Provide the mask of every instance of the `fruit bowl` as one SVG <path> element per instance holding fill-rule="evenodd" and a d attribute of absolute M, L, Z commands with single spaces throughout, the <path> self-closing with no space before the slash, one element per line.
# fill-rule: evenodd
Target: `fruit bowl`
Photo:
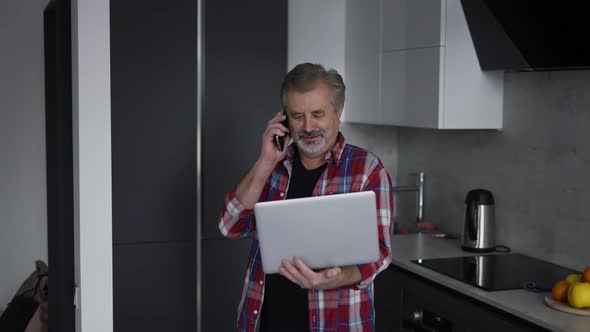
<path fill-rule="evenodd" d="M 564 312 L 577 315 L 581 315 L 590 316 L 590 308 L 575 308 L 565 303 L 560 302 L 555 300 L 550 296 L 545 296 L 544 299 L 545 304 L 554 309 Z"/>

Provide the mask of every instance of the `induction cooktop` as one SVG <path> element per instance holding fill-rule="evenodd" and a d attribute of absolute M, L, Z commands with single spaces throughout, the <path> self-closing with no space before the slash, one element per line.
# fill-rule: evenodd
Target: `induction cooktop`
<path fill-rule="evenodd" d="M 413 260 L 412 262 L 450 277 L 488 291 L 495 291 L 517 289 L 523 288 L 535 291 L 550 291 L 555 282 L 564 278 L 569 274 L 574 273 L 579 274 L 579 272 L 551 263 L 521 254 L 513 253 L 509 254 L 495 254 L 446 258 Z"/>

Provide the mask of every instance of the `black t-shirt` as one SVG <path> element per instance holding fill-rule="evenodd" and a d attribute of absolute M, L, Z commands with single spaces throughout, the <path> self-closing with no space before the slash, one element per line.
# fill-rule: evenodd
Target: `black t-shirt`
<path fill-rule="evenodd" d="M 265 278 L 265 291 L 263 304 L 261 312 L 260 332 L 272 332 L 276 331 L 287 332 L 291 331 L 295 332 L 308 331 L 308 305 L 307 290 L 302 288 L 296 284 L 279 274 L 267 274 Z M 314 187 L 326 166 L 325 164 L 315 169 L 309 170 L 305 169 L 298 158 L 295 158 L 286 199 L 308 197 L 312 195 Z"/>

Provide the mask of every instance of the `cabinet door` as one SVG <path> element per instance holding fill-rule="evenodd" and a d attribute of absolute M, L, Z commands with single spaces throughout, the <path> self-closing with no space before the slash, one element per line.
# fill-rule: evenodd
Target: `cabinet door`
<path fill-rule="evenodd" d="M 231 187 L 235 186 L 254 164 L 259 153 L 261 136 L 269 119 L 281 109 L 279 89 L 287 68 L 287 1 L 270 0 L 251 2 L 233 0 L 227 1 L 204 1 L 204 71 L 202 115 L 201 121 L 202 153 L 202 226 L 202 236 L 209 239 L 222 237 L 218 229 L 218 219 L 225 195 Z"/>
<path fill-rule="evenodd" d="M 163 242 L 159 243 L 148 243 L 113 245 L 113 299 L 114 332 L 136 331 L 149 332 L 168 331 L 187 332 L 196 330 L 196 267 L 194 263 L 196 259 L 196 249 L 195 242 Z"/>
<path fill-rule="evenodd" d="M 402 331 L 428 331 L 481 332 L 506 331 L 517 332 L 548 331 L 543 328 L 467 296 L 449 289 L 441 285 L 399 268 L 393 267 L 394 278 L 401 286 L 401 315 L 394 315 L 394 326 L 403 326 Z"/>
<path fill-rule="evenodd" d="M 391 267 L 381 272 L 374 280 L 375 314 L 375 331 L 399 331 L 401 327 L 401 301 L 402 288 L 399 282 L 399 277 Z"/>
<path fill-rule="evenodd" d="M 111 71 L 112 198 L 112 237 L 114 243 L 129 243 L 159 241 L 185 241 L 195 239 L 196 230 L 195 226 L 197 193 L 196 163 L 197 107 L 195 92 L 197 88 L 196 45 L 197 13 L 196 2 L 177 0 L 164 2 L 153 0 L 129 0 L 125 1 L 110 1 Z"/>
<path fill-rule="evenodd" d="M 382 29 L 381 37 L 383 51 L 399 50 L 415 48 L 432 47 L 444 45 L 444 12 L 445 0 L 383 0 L 381 13 Z"/>
<path fill-rule="evenodd" d="M 407 123 L 406 100 L 406 68 L 407 50 L 402 50 L 383 53 L 382 73 L 381 84 L 381 102 L 382 106 L 380 111 L 384 123 L 398 125 Z"/>
<path fill-rule="evenodd" d="M 252 238 L 236 240 L 212 239 L 202 241 L 202 284 L 201 325 L 202 331 L 236 331 L 237 317 L 237 312 L 241 297 L 249 254 L 252 243 Z"/>
<path fill-rule="evenodd" d="M 383 70 L 381 82 L 381 95 L 383 108 L 382 112 L 385 123 L 394 125 L 433 128 L 437 128 L 439 124 L 439 110 L 442 103 L 442 74 L 441 70 L 443 61 L 440 47 L 426 48 L 389 52 L 383 53 Z"/>
<path fill-rule="evenodd" d="M 362 1 L 347 1 L 346 14 L 345 72 L 344 77 L 346 88 L 346 99 L 343 120 L 347 122 L 355 122 L 377 124 L 382 124 L 382 117 L 379 113 L 380 108 L 379 87 L 379 78 L 381 74 L 381 57 L 379 33 L 380 26 L 378 18 L 380 6 L 378 0 L 366 0 Z"/>

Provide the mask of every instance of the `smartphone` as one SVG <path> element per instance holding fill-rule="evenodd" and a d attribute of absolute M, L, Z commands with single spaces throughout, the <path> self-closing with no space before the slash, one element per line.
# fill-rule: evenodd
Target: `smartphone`
<path fill-rule="evenodd" d="M 283 136 L 275 135 L 275 143 L 278 149 L 281 151 L 283 150 L 284 140 L 285 136 Z M 282 125 L 289 129 L 288 125 L 288 122 L 287 117 L 282 123 Z M 283 115 L 286 115 L 285 110 L 283 110 Z"/>

